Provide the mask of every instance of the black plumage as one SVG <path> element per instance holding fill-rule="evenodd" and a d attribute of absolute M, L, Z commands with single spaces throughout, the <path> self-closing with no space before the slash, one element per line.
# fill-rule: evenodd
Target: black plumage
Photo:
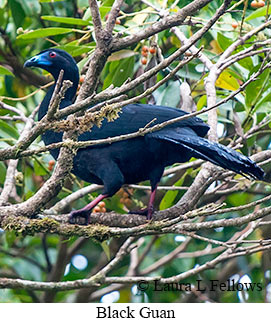
<path fill-rule="evenodd" d="M 254 178 L 262 180 L 265 172 L 249 158 L 231 149 L 203 138 L 209 130 L 209 126 L 196 116 L 191 118 L 175 123 L 155 132 L 131 139 L 104 145 L 92 146 L 78 150 L 77 154 L 74 158 L 73 173 L 85 181 L 104 185 L 104 189 L 101 195 L 83 209 L 71 212 L 71 222 L 75 222 L 76 216 L 84 216 L 87 223 L 92 208 L 104 198 L 115 194 L 123 184 L 131 184 L 146 180 L 150 180 L 152 192 L 147 211 L 148 219 L 153 215 L 153 202 L 157 185 L 163 173 L 165 167 L 178 162 L 186 162 L 192 157 L 200 158 L 240 174 L 247 174 Z M 134 132 L 142 128 L 155 119 L 153 125 L 187 114 L 184 111 L 164 106 L 155 106 L 144 104 L 132 104 L 124 107 L 114 122 L 103 120 L 101 128 L 94 126 L 90 132 L 86 132 L 79 136 L 79 141 L 107 138 Z M 60 109 L 66 107 L 72 103 L 76 93 L 79 79 L 79 73 L 76 63 L 68 53 L 58 49 L 50 49 L 42 52 L 25 62 L 26 67 L 34 66 L 47 70 L 57 80 L 61 70 L 64 70 L 63 80 L 72 80 L 73 85 L 67 92 L 60 105 Z M 41 104 L 38 116 L 39 120 L 46 114 L 55 85 L 50 88 Z M 46 145 L 61 141 L 63 133 L 48 131 L 41 137 Z M 52 155 L 56 159 L 60 150 L 52 150 Z"/>

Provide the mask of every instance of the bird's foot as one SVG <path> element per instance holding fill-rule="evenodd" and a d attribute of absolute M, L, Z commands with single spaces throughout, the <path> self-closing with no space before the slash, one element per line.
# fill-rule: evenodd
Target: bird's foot
<path fill-rule="evenodd" d="M 129 211 L 129 214 L 136 214 L 144 216 L 148 217 L 147 218 L 147 220 L 151 220 L 152 218 L 153 212 L 154 214 L 154 208 L 152 207 L 148 207 L 150 208 L 146 208 L 134 211 Z"/>
<path fill-rule="evenodd" d="M 87 225 L 89 224 L 90 215 L 91 211 L 82 209 L 80 210 L 75 210 L 70 213 L 69 222 L 70 224 L 74 224 Z"/>
<path fill-rule="evenodd" d="M 145 216 L 147 216 L 148 212 L 148 208 L 143 208 L 143 209 L 131 211 L 129 211 L 129 214 L 135 214 Z"/>

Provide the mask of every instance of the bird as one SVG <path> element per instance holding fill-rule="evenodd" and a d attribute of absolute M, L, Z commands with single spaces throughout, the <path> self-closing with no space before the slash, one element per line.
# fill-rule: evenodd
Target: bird
<path fill-rule="evenodd" d="M 228 147 L 204 138 L 209 130 L 209 126 L 201 119 L 197 117 L 191 117 L 167 126 L 157 131 L 151 132 L 141 136 L 107 144 L 90 146 L 79 149 L 74 157 L 72 173 L 86 182 L 100 184 L 104 187 L 101 194 L 83 208 L 71 212 L 69 221 L 73 224 L 79 223 L 88 224 L 90 219 L 92 209 L 105 198 L 113 196 L 124 184 L 135 184 L 149 179 L 151 187 L 151 193 L 147 208 L 142 212 L 150 221 L 154 212 L 154 202 L 157 186 L 163 174 L 165 167 L 178 163 L 188 162 L 192 157 L 199 158 L 239 174 L 260 180 L 264 179 L 264 170 L 248 157 Z M 94 125 L 91 129 L 78 136 L 79 141 L 102 139 L 131 133 L 143 128 L 151 122 L 155 125 L 188 114 L 184 111 L 173 107 L 144 104 L 129 104 L 123 107 L 117 119 L 111 122 L 104 118 L 100 127 Z M 63 50 L 55 48 L 49 48 L 32 57 L 25 62 L 24 67 L 37 67 L 47 71 L 54 77 L 55 83 L 49 89 L 40 105 L 38 116 L 39 121 L 45 116 L 61 70 L 64 71 L 63 80 L 70 80 L 73 84 L 66 92 L 58 108 L 62 109 L 72 104 L 75 98 L 79 81 L 79 73 L 77 65 L 72 56 Z M 49 130 L 42 135 L 42 139 L 46 145 L 62 141 L 63 133 Z M 56 160 L 60 149 L 53 149 L 51 153 Z"/>

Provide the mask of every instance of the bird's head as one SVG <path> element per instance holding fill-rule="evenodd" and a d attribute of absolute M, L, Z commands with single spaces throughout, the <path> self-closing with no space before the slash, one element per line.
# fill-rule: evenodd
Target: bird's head
<path fill-rule="evenodd" d="M 79 75 L 78 68 L 75 61 L 71 55 L 64 51 L 59 49 L 48 49 L 43 51 L 29 59 L 25 62 L 24 67 L 38 67 L 43 69 L 47 71 L 52 74 L 55 79 L 57 79 L 61 70 L 64 70 L 64 79 L 69 79 Z"/>
<path fill-rule="evenodd" d="M 64 72 L 63 79 L 72 81 L 73 85 L 71 89 L 69 89 L 67 94 L 71 96 L 75 94 L 78 85 L 79 79 L 79 73 L 77 65 L 75 61 L 71 55 L 64 51 L 59 49 L 47 49 L 29 59 L 24 63 L 24 67 L 38 67 L 43 69 L 51 73 L 53 77 L 57 80 L 60 72 L 62 69 Z"/>

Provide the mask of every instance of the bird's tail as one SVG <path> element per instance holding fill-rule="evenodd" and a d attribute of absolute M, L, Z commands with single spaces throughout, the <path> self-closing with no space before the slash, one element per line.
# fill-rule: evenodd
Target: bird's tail
<path fill-rule="evenodd" d="M 177 134 L 174 136 L 169 136 L 165 135 L 162 137 L 166 140 L 182 146 L 188 149 L 193 157 L 200 158 L 204 160 L 212 162 L 214 164 L 222 167 L 243 175 L 245 174 L 249 175 L 255 179 L 263 180 L 265 174 L 262 168 L 261 168 L 253 161 L 249 158 L 239 153 L 234 150 L 222 145 L 197 136 L 189 136 Z"/>

